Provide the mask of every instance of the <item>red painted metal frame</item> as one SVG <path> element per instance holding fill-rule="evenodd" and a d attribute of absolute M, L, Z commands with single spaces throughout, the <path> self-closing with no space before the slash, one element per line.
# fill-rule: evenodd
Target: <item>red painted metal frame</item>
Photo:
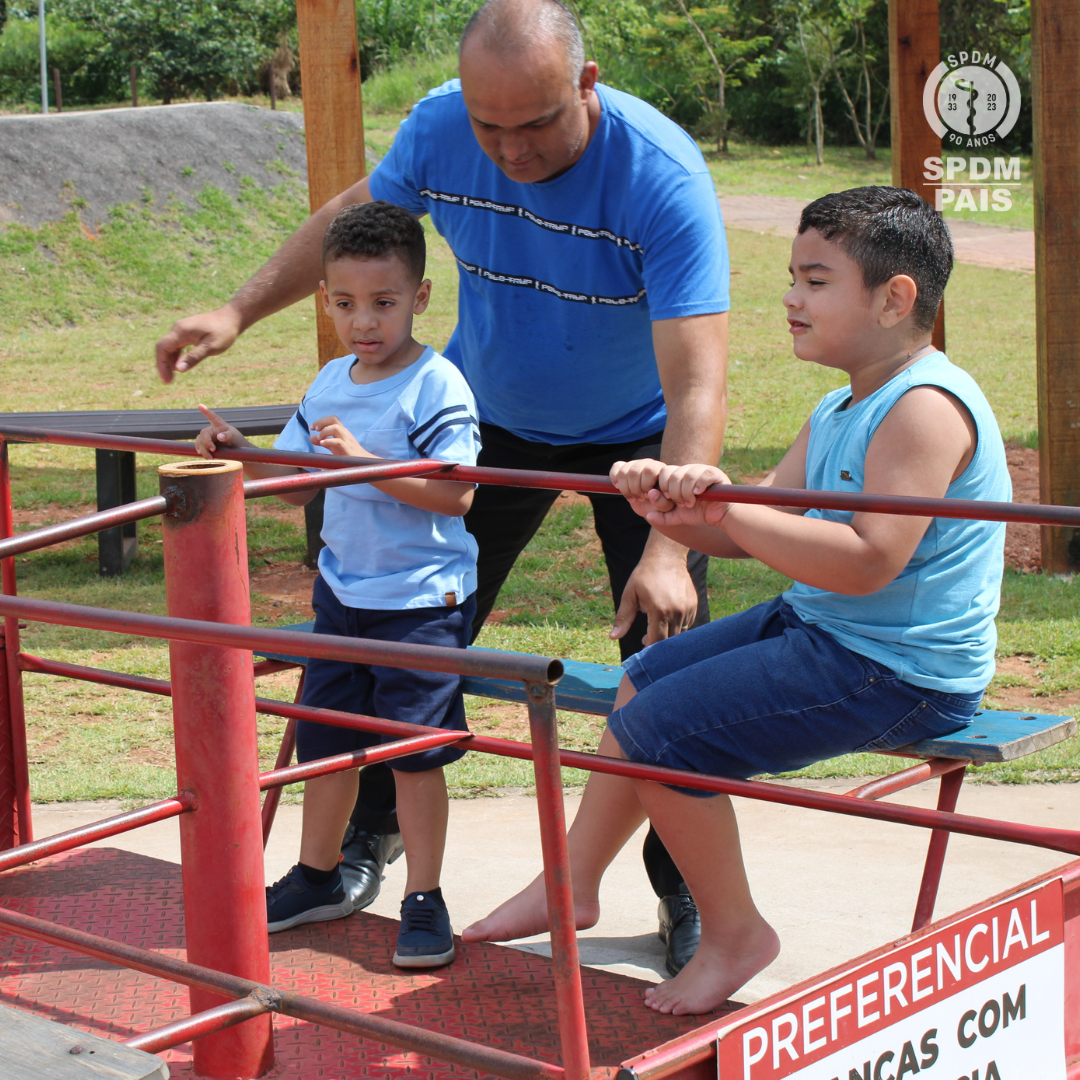
<path fill-rule="evenodd" d="M 275 1009 L 275 1002 L 270 996 L 256 991 L 249 995 L 174 1022 L 157 1029 L 124 1041 L 123 1045 L 149 1053 L 158 1053 L 214 1032 L 220 1031 L 254 1017 Z"/>
<path fill-rule="evenodd" d="M 21 677 L 17 659 L 21 649 L 18 617 L 9 616 L 4 618 L 3 648 L 4 684 L 0 698 L 0 728 L 12 754 L 10 762 L 0 762 L 0 768 L 4 773 L 2 787 L 13 789 L 11 802 L 6 797 L 1 812 L 0 827 L 20 843 L 30 842 L 33 838 L 25 722 Z M 0 538 L 14 534 L 8 444 L 0 439 Z M 13 596 L 16 592 L 16 575 L 14 558 L 0 559 L 0 592 Z"/>
<path fill-rule="evenodd" d="M 217 451 L 217 459 L 275 463 L 306 469 L 368 469 L 370 474 L 335 480 L 314 475 L 304 478 L 283 477 L 249 482 L 252 497 L 372 479 L 385 468 L 394 476 L 420 475 L 432 472 L 443 472 L 444 478 L 461 482 L 613 494 L 616 490 L 606 477 L 565 473 L 456 466 L 426 458 L 403 462 L 320 455 L 315 463 L 310 453 L 241 448 Z M 1075 507 L 926 498 L 736 485 L 717 485 L 699 497 L 714 501 L 920 516 L 986 520 L 1080 527 L 1080 508 Z M 175 456 L 198 456 L 193 443 L 69 432 L 0 424 L 0 435 L 21 442 L 52 442 L 68 445 L 146 452 Z"/>
<path fill-rule="evenodd" d="M 182 792 L 176 796 L 81 827 L 52 835 L 45 839 L 14 847 L 0 853 L 0 873 L 52 855 L 127 832 L 143 826 L 181 815 L 195 809 L 195 798 L 191 793 Z"/>
<path fill-rule="evenodd" d="M 0 558 L 7 558 L 44 548 L 53 544 L 87 535 L 114 527 L 165 514 L 169 508 L 169 501 L 161 495 L 95 513 L 0 540 Z"/>
<path fill-rule="evenodd" d="M 189 961 L 263 984 L 269 981 L 270 968 L 258 772 L 258 742 L 251 654 L 242 648 L 173 638 L 169 643 L 177 788 L 193 797 L 195 811 L 179 820 L 186 953 Z M 193 617 L 227 625 L 251 623 L 243 475 L 239 463 L 195 461 L 159 467 L 161 494 L 169 497 L 170 508 L 161 521 L 167 611 L 174 620 Z M 207 1033 L 193 1044 L 194 1074 L 219 1080 L 263 1076 L 275 1063 L 271 1018 L 261 1015 L 241 1025 Z M 220 995 L 195 986 L 189 991 L 192 1015 L 225 1003 Z"/>
<path fill-rule="evenodd" d="M 560 767 L 603 772 L 775 803 L 932 829 L 938 828 L 974 836 L 1046 848 L 1080 856 L 1080 831 L 1053 829 L 854 798 L 849 794 L 810 791 L 762 781 L 729 779 L 646 765 L 589 753 L 559 749 Z M 361 715 L 314 708 L 293 703 L 259 698 L 255 706 L 260 713 L 404 737 L 429 731 L 423 727 Z M 26 656 L 26 669 L 167 695 L 167 682 L 120 673 L 102 672 L 102 678 L 94 677 L 97 670 Z M 462 743 L 468 750 L 533 761 L 534 752 L 531 744 L 472 734 Z"/>
<path fill-rule="evenodd" d="M 215 997 L 243 998 L 259 992 L 274 1002 L 274 1011 L 335 1029 L 512 1080 L 569 1080 L 569 1075 L 562 1068 L 436 1032 L 415 1027 L 372 1014 L 366 1014 L 202 966 L 36 918 L 0 906 L 0 928 L 85 955 L 188 986 Z"/>
<path fill-rule="evenodd" d="M 414 736 L 381 745 L 274 770 L 260 776 L 258 785 L 262 791 L 374 763 L 390 760 L 442 746 L 463 742 L 470 738 L 468 734 L 455 731 L 429 730 L 427 734 Z"/>
<path fill-rule="evenodd" d="M 249 863 L 254 846 L 248 833 L 266 832 L 276 804 L 259 816 L 230 807 L 214 815 L 191 814 L 220 782 L 244 800 L 244 780 L 225 775 L 249 755 L 255 709 L 294 720 L 304 718 L 398 737 L 390 744 L 299 766 L 283 765 L 258 779 L 264 789 L 453 741 L 476 751 L 534 760 L 564 1069 L 554 1067 L 267 988 L 265 928 L 253 914 L 262 911 L 261 891 L 245 882 L 242 919 L 224 919 L 193 896 L 187 902 L 189 956 L 222 957 L 198 941 L 214 922 L 257 928 L 238 950 L 239 962 L 226 962 L 240 977 L 152 954 L 0 909 L 0 926 L 185 983 L 192 988 L 193 1016 L 130 1042 L 161 1048 L 196 1038 L 196 1070 L 203 1075 L 260 1075 L 272 1061 L 267 1011 L 273 1009 L 507 1077 L 557 1076 L 585 1080 L 590 1073 L 562 802 L 561 767 L 566 766 L 929 828 L 932 832 L 915 927 L 929 923 L 950 831 L 1080 853 L 1080 833 L 972 818 L 953 813 L 966 763 L 930 761 L 840 796 L 695 774 L 558 749 L 553 688 L 563 665 L 548 658 L 485 654 L 250 628 L 247 624 L 243 498 L 399 476 L 438 473 L 459 481 L 611 493 L 607 478 L 452 467 L 433 461 L 389 462 L 320 457 L 320 471 L 242 485 L 237 471 L 194 462 L 191 480 L 163 479 L 163 496 L 0 542 L 6 645 L 0 708 L 14 763 L 25 759 L 25 731 L 20 754 L 15 729 L 22 723 L 20 671 L 33 670 L 173 695 L 181 794 L 175 799 L 9 852 L 0 870 L 155 820 L 185 814 L 184 877 L 200 858 L 213 870 L 212 829 L 245 836 L 238 846 Z M 262 700 L 256 702 L 251 687 L 251 649 L 518 679 L 526 684 L 532 741 L 531 745 Z M 12 554 L 164 512 L 169 617 L 139 615 L 17 598 Z M 18 617 L 169 639 L 174 660 L 172 684 L 20 655 Z M 924 515 L 1080 525 L 1079 509 L 724 486 L 705 495 L 719 501 Z M 192 456 L 190 443 L 0 428 L 21 441 L 47 441 Z M 942 778 L 937 811 L 873 801 L 936 775 Z M 0 537 L 12 535 L 7 440 L 0 440 Z M 222 453 L 222 459 L 280 461 L 312 469 L 312 456 L 259 450 Z M 243 739 L 225 752 L 199 753 L 202 728 L 219 740 L 224 727 L 244 729 Z M 29 836 L 29 788 L 24 778 L 17 791 L 18 836 Z M 193 589 L 180 572 L 197 561 L 209 582 Z M 247 659 L 225 665 L 235 686 L 222 688 L 221 664 L 234 655 Z M 269 661 L 266 671 L 290 666 Z M 230 722 L 246 715 L 252 724 Z"/>

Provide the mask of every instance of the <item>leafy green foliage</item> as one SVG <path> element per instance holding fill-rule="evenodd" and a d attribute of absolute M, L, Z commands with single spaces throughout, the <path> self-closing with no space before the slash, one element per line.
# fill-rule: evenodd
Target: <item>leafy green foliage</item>
<path fill-rule="evenodd" d="M 230 82 L 240 89 L 252 84 L 260 64 L 267 60 L 295 16 L 291 5 L 284 0 L 176 0 L 164 5 L 153 0 L 62 0 L 65 11 L 101 36 L 97 55 L 111 70 L 125 74 L 131 65 L 136 65 L 153 95 L 167 104 L 175 98 L 200 94 L 211 100 Z"/>
<path fill-rule="evenodd" d="M 19 16 L 12 17 L 5 22 L 0 19 L 0 99 L 21 101 L 38 99 L 40 92 L 39 24 L 36 15 L 31 19 Z M 57 67 L 66 75 L 65 83 L 72 85 L 75 97 L 98 92 L 108 84 L 102 73 L 88 65 L 88 58 L 100 44 L 99 34 L 57 13 L 49 13 L 45 16 L 49 67 Z"/>

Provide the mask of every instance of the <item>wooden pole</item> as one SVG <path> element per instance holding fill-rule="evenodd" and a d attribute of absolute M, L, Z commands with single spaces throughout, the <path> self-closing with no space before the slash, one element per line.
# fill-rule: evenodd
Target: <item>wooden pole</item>
<path fill-rule="evenodd" d="M 62 96 L 61 79 L 59 67 L 53 67 L 54 92 L 56 111 L 61 114 L 63 110 Z"/>
<path fill-rule="evenodd" d="M 892 179 L 893 186 L 911 189 L 934 205 L 936 189 L 928 184 L 924 175 L 926 158 L 941 156 L 941 140 L 926 120 L 923 110 L 923 93 L 925 82 L 940 62 L 939 16 L 938 0 L 889 0 L 890 110 L 891 115 Z M 933 340 L 936 347 L 943 350 L 945 345 L 944 303 L 941 304 L 935 325 Z"/>
<path fill-rule="evenodd" d="M 1036 270 L 1036 324 L 1041 502 L 1080 506 L 1080 253 L 1080 0 L 1033 0 L 1031 17 Z M 1042 565 L 1045 572 L 1060 573 L 1080 570 L 1080 530 L 1046 527 L 1042 528 Z"/>
<path fill-rule="evenodd" d="M 364 145 L 355 5 L 355 0 L 298 0 L 297 10 L 310 206 L 313 212 L 329 200 L 357 182 L 365 175 Z M 323 314 L 321 304 L 316 295 L 316 308 L 319 366 L 343 352 L 330 319 Z"/>

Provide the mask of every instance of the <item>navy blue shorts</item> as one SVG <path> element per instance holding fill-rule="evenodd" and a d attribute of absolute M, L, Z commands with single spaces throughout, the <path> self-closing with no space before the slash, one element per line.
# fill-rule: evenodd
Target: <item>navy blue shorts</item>
<path fill-rule="evenodd" d="M 844 647 L 820 628 L 803 622 L 781 597 L 657 643 L 624 661 L 624 668 L 638 694 L 609 718 L 609 726 L 629 760 L 734 778 L 789 771 L 847 753 L 891 749 L 956 731 L 970 723 L 982 694 L 949 694 L 902 682 L 891 670 Z M 709 793 L 679 788 L 702 797 Z"/>
<path fill-rule="evenodd" d="M 310 658 L 306 669 L 302 699 L 303 705 L 361 714 L 435 728 L 468 731 L 459 675 Z M 400 610 L 376 610 L 351 608 L 343 606 L 320 575 L 315 581 L 312 600 L 316 633 L 466 649 L 475 607 L 474 597 L 455 607 L 430 607 Z M 302 763 L 390 742 L 398 737 L 300 720 L 297 725 L 297 760 Z M 387 762 L 394 770 L 412 772 L 428 771 L 460 759 L 467 751 L 455 746 L 441 747 Z"/>

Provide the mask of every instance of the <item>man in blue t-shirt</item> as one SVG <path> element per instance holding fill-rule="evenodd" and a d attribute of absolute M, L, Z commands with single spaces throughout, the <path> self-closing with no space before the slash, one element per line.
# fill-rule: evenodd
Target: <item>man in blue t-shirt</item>
<path fill-rule="evenodd" d="M 728 280 L 726 245 L 714 188 L 701 153 L 683 130 L 639 99 L 599 84 L 596 63 L 586 62 L 578 25 L 559 0 L 491 0 L 473 16 L 462 37 L 459 78 L 431 92 L 404 121 L 388 156 L 374 172 L 319 210 L 229 302 L 217 311 L 182 320 L 158 343 L 158 368 L 164 380 L 229 347 L 247 326 L 313 292 L 319 280 L 319 246 L 326 223 L 341 206 L 378 198 L 430 216 L 459 262 L 459 321 L 444 354 L 463 371 L 477 398 L 483 442 L 480 465 L 604 474 L 616 460 L 655 456 L 673 464 L 719 460 L 724 426 Z M 613 631 L 624 657 L 646 645 L 708 620 L 704 559 L 652 531 L 617 496 L 591 496 L 617 610 Z M 543 519 L 557 492 L 481 486 L 465 523 L 479 545 L 477 632 L 515 561 Z M 662 932 L 693 946 L 696 914 L 674 866 L 651 833 L 645 859 L 661 903 Z M 669 943 L 669 967 L 679 968 L 688 955 L 678 940 Z"/>

